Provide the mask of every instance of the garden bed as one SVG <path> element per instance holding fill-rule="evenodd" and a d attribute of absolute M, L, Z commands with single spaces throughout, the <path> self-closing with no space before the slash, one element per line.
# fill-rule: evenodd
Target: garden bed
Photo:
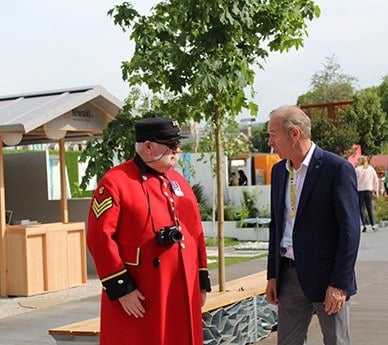
<path fill-rule="evenodd" d="M 240 221 L 224 221 L 224 237 L 230 237 L 235 238 L 242 241 L 251 241 L 268 242 L 269 238 L 269 232 L 268 227 L 258 227 L 260 226 L 252 227 L 241 227 Z M 205 237 L 217 237 L 217 224 L 210 221 L 203 221 L 202 223 Z"/>

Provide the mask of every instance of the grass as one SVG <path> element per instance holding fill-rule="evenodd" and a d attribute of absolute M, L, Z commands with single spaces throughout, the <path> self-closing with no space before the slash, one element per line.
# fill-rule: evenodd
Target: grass
<path fill-rule="evenodd" d="M 266 252 L 259 255 L 253 256 L 225 256 L 225 266 L 229 266 L 248 261 L 262 257 L 267 256 Z M 230 246 L 234 246 L 247 241 L 240 241 L 236 238 L 224 237 L 224 246 L 226 247 Z M 211 270 L 218 268 L 218 256 L 209 256 L 207 260 L 214 261 L 208 265 L 208 269 Z M 207 247 L 218 247 L 218 239 L 214 238 L 206 237 L 205 242 Z"/>
<path fill-rule="evenodd" d="M 233 246 L 238 244 L 242 242 L 235 238 L 224 237 L 224 246 Z M 210 247 L 214 247 L 218 246 L 218 240 L 217 238 L 213 238 L 207 237 L 206 239 L 205 237 L 205 242 L 206 246 Z"/>
<path fill-rule="evenodd" d="M 234 257 L 225 257 L 225 266 L 228 266 L 237 264 L 255 259 L 266 256 L 268 255 L 265 253 L 263 254 L 254 256 Z M 215 260 L 215 262 L 213 262 L 208 265 L 208 269 L 210 270 L 217 269 L 218 267 L 218 257 L 214 256 L 211 256 L 207 258 L 210 260 Z"/>

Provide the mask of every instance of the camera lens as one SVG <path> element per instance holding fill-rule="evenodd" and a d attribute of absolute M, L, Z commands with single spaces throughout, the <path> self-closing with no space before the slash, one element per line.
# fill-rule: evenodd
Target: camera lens
<path fill-rule="evenodd" d="M 165 227 L 157 232 L 156 233 L 156 239 L 159 245 L 165 246 L 167 245 L 171 245 L 173 244 L 181 241 L 183 237 L 181 232 L 175 227 Z"/>
<path fill-rule="evenodd" d="M 182 233 L 180 231 L 176 230 L 171 230 L 169 234 L 169 238 L 171 242 L 176 243 L 181 241 L 182 239 Z"/>

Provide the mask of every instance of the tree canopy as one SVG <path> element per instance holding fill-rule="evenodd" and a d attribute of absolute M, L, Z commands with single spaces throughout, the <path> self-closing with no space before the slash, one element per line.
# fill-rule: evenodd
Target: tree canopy
<path fill-rule="evenodd" d="M 315 111 L 312 116 L 311 122 L 312 128 L 312 135 L 314 142 L 323 148 L 339 155 L 346 155 L 347 151 L 358 141 L 358 135 L 354 124 L 345 120 L 341 111 L 337 112 L 335 121 L 329 118 L 326 112 L 322 111 Z"/>
<path fill-rule="evenodd" d="M 353 99 L 354 92 L 356 91 L 356 83 L 357 79 L 342 72 L 340 63 L 337 60 L 336 56 L 332 55 L 331 57 L 326 57 L 323 65 L 323 69 L 314 73 L 311 79 L 310 90 L 306 93 L 298 97 L 297 104 L 304 104 L 321 103 L 343 101 L 349 101 Z"/>
<path fill-rule="evenodd" d="M 257 152 L 265 153 L 269 153 L 271 152 L 271 148 L 268 144 L 269 137 L 268 128 L 268 121 L 257 126 L 252 127 L 252 135 L 250 139 L 253 146 Z"/>
<path fill-rule="evenodd" d="M 379 86 L 379 94 L 381 98 L 381 105 L 383 110 L 387 115 L 388 113 L 388 75 L 387 75 L 383 77 L 383 81 L 382 82 Z"/>
<path fill-rule="evenodd" d="M 362 151 L 364 155 L 372 156 L 381 153 L 383 146 L 388 142 L 388 124 L 386 120 L 386 114 L 383 110 L 381 104 L 381 100 L 378 87 L 372 87 L 359 91 L 355 96 L 353 106 L 345 110 L 344 118 L 344 122 L 352 124 L 357 134 L 357 137 L 354 143 L 361 145 Z"/>
<path fill-rule="evenodd" d="M 245 94 L 246 88 L 253 85 L 254 77 L 254 67 L 261 65 L 270 50 L 284 52 L 294 47 L 298 48 L 302 46 L 307 27 L 306 20 L 310 20 L 319 15 L 319 8 L 310 0 L 292 0 L 288 1 L 278 0 L 267 1 L 245 0 L 171 0 L 158 3 L 149 16 L 142 16 L 127 1 L 108 12 L 114 17 L 115 23 L 120 25 L 124 31 L 131 31 L 130 37 L 136 44 L 132 59 L 122 64 L 123 79 L 132 84 L 145 84 L 156 94 L 165 90 L 173 93 L 176 97 L 163 105 L 163 110 L 180 120 L 190 117 L 197 121 L 213 117 L 217 108 L 220 116 L 239 114 L 243 107 L 249 109 L 253 114 L 257 114 L 257 107 L 251 100 L 253 93 L 249 98 Z"/>

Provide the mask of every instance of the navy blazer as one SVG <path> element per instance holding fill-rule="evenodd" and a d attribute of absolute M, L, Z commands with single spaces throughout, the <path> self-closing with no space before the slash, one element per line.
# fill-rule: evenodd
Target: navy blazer
<path fill-rule="evenodd" d="M 298 206 L 293 233 L 293 245 L 297 274 L 302 289 L 306 297 L 312 302 L 324 302 L 326 289 L 330 285 L 347 291 L 347 298 L 356 293 L 355 264 L 357 256 L 360 238 L 360 220 L 356 176 L 354 167 L 347 160 L 316 146 L 308 168 Z M 279 275 L 280 243 L 283 234 L 284 223 L 285 194 L 287 186 L 288 173 L 285 159 L 273 166 L 272 173 L 271 200 L 271 215 L 267 277 L 277 279 L 277 290 L 280 295 L 279 285 Z"/>

